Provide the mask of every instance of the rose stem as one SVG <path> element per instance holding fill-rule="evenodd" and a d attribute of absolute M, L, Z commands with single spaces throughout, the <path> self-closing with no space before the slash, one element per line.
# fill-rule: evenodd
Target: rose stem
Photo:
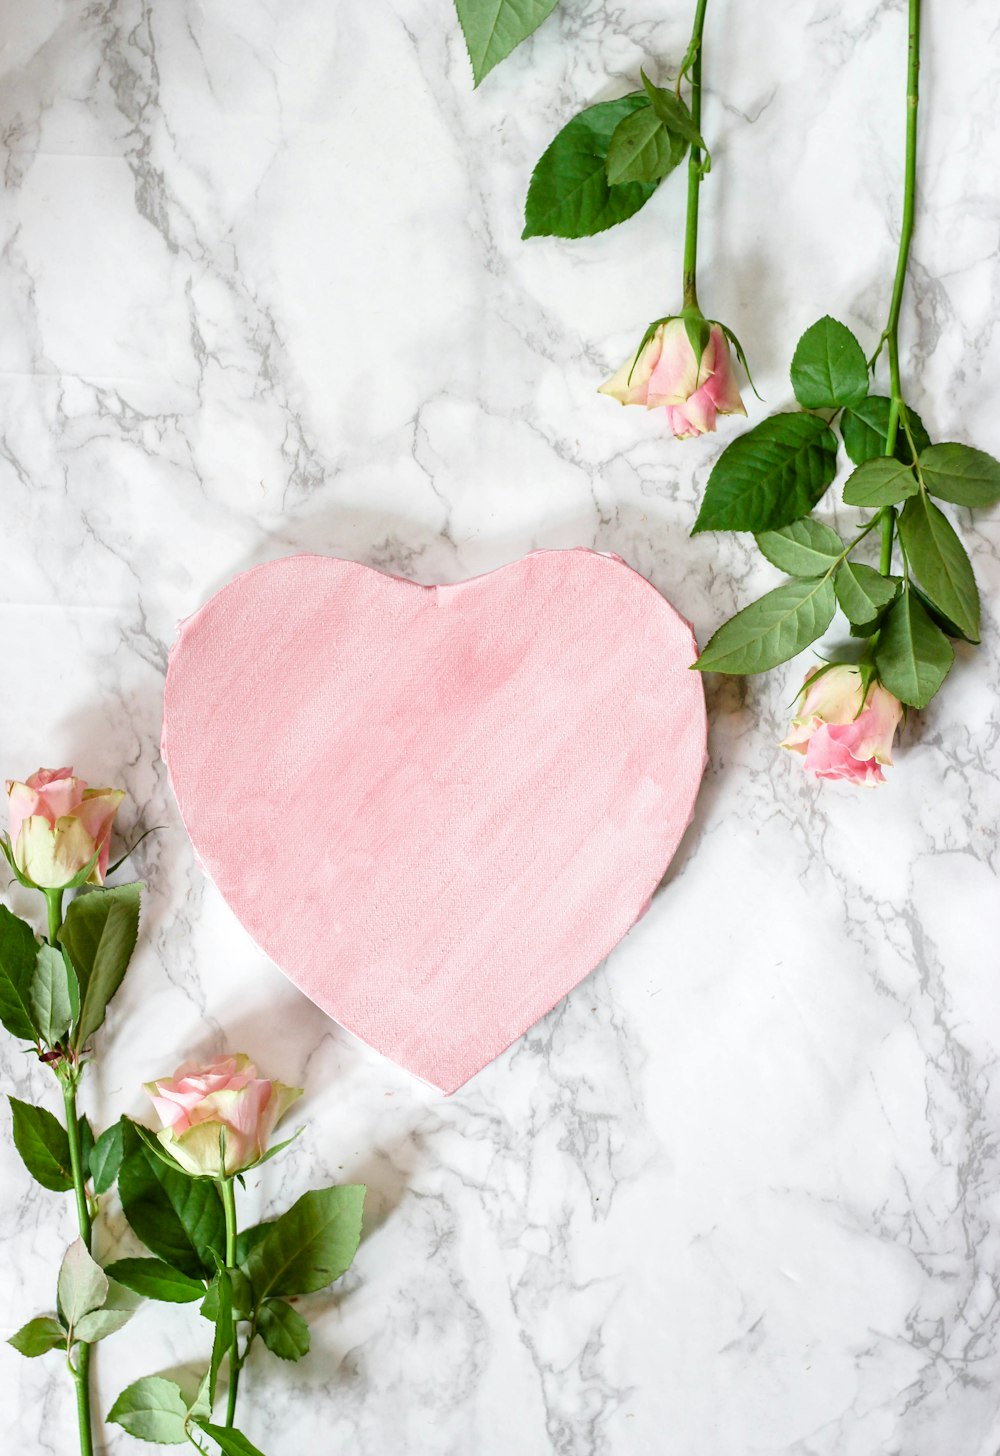
<path fill-rule="evenodd" d="M 686 223 L 683 268 L 683 308 L 698 308 L 696 281 L 698 229 L 699 190 L 703 174 L 702 151 L 693 145 L 689 155 Z M 697 0 L 695 15 L 690 42 L 679 80 L 687 73 L 691 85 L 690 114 L 695 127 L 700 133 L 701 121 L 702 38 L 707 0 Z"/>

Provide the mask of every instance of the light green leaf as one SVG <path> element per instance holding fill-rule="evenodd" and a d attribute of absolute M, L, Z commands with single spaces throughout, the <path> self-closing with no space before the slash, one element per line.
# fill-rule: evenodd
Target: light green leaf
<path fill-rule="evenodd" d="M 899 578 L 882 576 L 873 568 L 864 564 L 845 561 L 837 571 L 834 582 L 837 599 L 848 621 L 855 626 L 863 626 L 876 621 L 880 613 L 894 601 L 900 586 Z"/>
<path fill-rule="evenodd" d="M 760 533 L 756 536 L 757 545 L 766 558 L 779 569 L 795 576 L 806 577 L 821 575 L 837 562 L 843 553 L 845 545 L 835 530 L 811 517 L 805 517 L 777 530 Z"/>
<path fill-rule="evenodd" d="M 27 1169 L 42 1186 L 56 1192 L 70 1192 L 73 1187 L 69 1143 L 66 1130 L 53 1114 L 46 1109 L 33 1106 L 11 1096 L 9 1100 L 12 1109 L 14 1143 Z"/>
<path fill-rule="evenodd" d="M 74 1016 L 79 1013 L 80 997 L 75 973 L 60 950 L 45 943 L 38 947 L 34 972 L 29 993 L 34 1023 L 44 1043 L 51 1047 L 65 1035 Z"/>
<path fill-rule="evenodd" d="M 731 674 L 750 674 L 764 671 L 792 658 L 824 633 L 833 618 L 836 602 L 832 579 L 826 578 L 794 580 L 772 591 L 747 607 L 721 626 L 711 638 L 695 665 L 700 671 L 714 671 Z"/>
<path fill-rule="evenodd" d="M 103 1023 L 108 1005 L 123 979 L 136 943 L 139 921 L 141 882 L 106 889 L 94 890 L 73 900 L 68 908 L 59 939 L 68 952 L 79 981 L 81 1000 L 80 1016 L 74 1031 L 74 1047 L 81 1050 Z"/>
<path fill-rule="evenodd" d="M 107 1267 L 106 1274 L 133 1292 L 146 1298 L 165 1302 L 188 1303 L 204 1298 L 206 1290 L 205 1284 L 200 1280 L 191 1278 L 157 1258 L 136 1258 L 121 1259 Z"/>
<path fill-rule="evenodd" d="M 868 393 L 868 371 L 864 352 L 853 334 L 846 326 L 829 316 L 825 316 L 807 330 L 799 340 L 791 365 L 791 380 L 794 392 L 800 404 L 809 409 L 834 408 L 857 405 Z"/>
<path fill-rule="evenodd" d="M 921 470 L 928 490 L 937 497 L 959 505 L 973 508 L 990 506 L 1000 501 L 1000 462 L 986 452 L 956 443 L 942 443 L 922 450 L 919 459 Z"/>
<path fill-rule="evenodd" d="M 919 489 L 919 483 L 911 467 L 892 457 L 881 456 L 867 460 L 857 467 L 844 486 L 843 499 L 846 504 L 864 508 L 879 508 L 885 505 L 895 504 L 915 494 Z"/>
<path fill-rule="evenodd" d="M 613 186 L 631 182 L 656 184 L 678 166 L 686 154 L 687 141 L 667 129 L 650 106 L 635 111 L 619 122 L 612 136 L 606 159 L 607 181 Z"/>
<path fill-rule="evenodd" d="M 248 1438 L 235 1428 L 221 1427 L 200 1419 L 195 1422 L 200 1429 L 210 1436 L 219 1446 L 223 1456 L 263 1456 L 259 1449 L 250 1442 Z"/>
<path fill-rule="evenodd" d="M 169 1265 L 192 1278 L 215 1273 L 214 1255 L 225 1248 L 225 1225 L 222 1201 L 216 1184 L 212 1180 L 190 1178 L 169 1168 L 140 1145 L 134 1145 L 122 1162 L 118 1177 L 119 1192 L 126 1217 L 133 1230 L 150 1251 Z"/>
<path fill-rule="evenodd" d="M 876 668 L 883 685 L 905 704 L 918 709 L 926 707 L 943 682 L 953 662 L 954 654 L 949 640 L 932 621 L 911 591 L 904 591 L 887 615 L 879 633 L 875 651 Z"/>
<path fill-rule="evenodd" d="M 104 1131 L 97 1140 L 88 1161 L 95 1194 L 102 1194 L 109 1190 L 117 1177 L 124 1153 L 124 1128 L 122 1119 Z"/>
<path fill-rule="evenodd" d="M 82 1239 L 78 1238 L 69 1246 L 60 1268 L 57 1287 L 59 1307 L 65 1320 L 73 1328 L 84 1315 L 103 1307 L 109 1290 L 108 1279 L 103 1269 L 94 1261 Z"/>
<path fill-rule="evenodd" d="M 492 69 L 538 28 L 555 7 L 559 0 L 455 0 L 455 8 L 462 28 L 477 87 Z"/>
<path fill-rule="evenodd" d="M 167 1444 L 187 1444 L 185 1425 L 187 1410 L 180 1387 L 174 1382 L 159 1376 L 143 1377 L 128 1387 L 119 1395 L 108 1415 L 108 1420 L 120 1425 L 132 1436 L 152 1443 Z"/>
<path fill-rule="evenodd" d="M 91 1344 L 96 1343 L 119 1330 L 131 1319 L 134 1309 L 99 1309 L 83 1315 L 73 1328 L 75 1338 L 84 1343 Z"/>
<path fill-rule="evenodd" d="M 308 1325 L 299 1313 L 286 1301 L 279 1299 L 269 1299 L 262 1304 L 258 1312 L 258 1331 L 266 1347 L 274 1354 L 283 1360 L 296 1361 L 310 1351 L 310 1334 Z"/>
<path fill-rule="evenodd" d="M 709 530 L 774 531 L 810 513 L 836 474 L 837 439 L 829 427 L 819 416 L 802 413 L 783 413 L 771 417 L 731 442 L 720 456 L 711 473 L 693 533 Z"/>
<path fill-rule="evenodd" d="M 210 1371 L 206 1371 L 200 1382 L 194 1399 L 189 1408 L 189 1415 L 196 1420 L 200 1419 L 211 1420 L 212 1412 L 212 1403 L 209 1392 L 210 1378 Z"/>
<path fill-rule="evenodd" d="M 270 1296 L 304 1294 L 318 1291 L 342 1275 L 351 1264 L 359 1243 L 365 1191 L 364 1185 L 346 1185 L 307 1192 L 285 1213 L 269 1225 L 265 1237 L 250 1251 L 246 1267 L 258 1301 Z"/>
<path fill-rule="evenodd" d="M 640 73 L 644 89 L 654 112 L 667 129 L 687 143 L 707 154 L 707 149 L 700 133 L 694 123 L 687 105 L 672 91 L 655 85 L 641 69 Z"/>
<path fill-rule="evenodd" d="M 575 238 L 592 235 L 623 221 L 638 211 L 655 191 L 657 184 L 632 182 L 611 186 L 606 173 L 606 161 L 612 138 L 620 122 L 641 108 L 649 109 L 647 99 L 643 93 L 633 93 L 612 101 L 602 102 L 585 109 L 569 121 L 545 151 L 533 171 L 525 206 L 525 226 L 521 237 L 548 236 Z"/>
<path fill-rule="evenodd" d="M 870 394 L 851 409 L 846 410 L 841 419 L 841 427 L 846 451 L 853 463 L 860 464 L 869 459 L 885 455 L 891 401 L 884 396 Z M 930 439 L 920 418 L 913 409 L 908 409 L 907 417 L 918 453 L 930 444 Z M 895 457 L 908 465 L 912 464 L 912 453 L 904 430 L 900 424 L 896 435 Z"/>
<path fill-rule="evenodd" d="M 55 1318 L 48 1316 L 39 1316 L 29 1321 L 6 1341 L 25 1358 L 35 1358 L 58 1348 L 65 1350 L 67 1343 L 66 1332 Z"/>
<path fill-rule="evenodd" d="M 37 943 L 31 926 L 0 904 L 0 1021 L 12 1036 L 34 1042 L 39 1034 L 33 1020 L 30 993 L 36 966 Z"/>
<path fill-rule="evenodd" d="M 911 570 L 931 600 L 945 616 L 954 621 L 968 640 L 979 641 L 979 598 L 971 562 L 950 522 L 925 494 L 921 494 L 909 500 L 900 515 L 898 522 L 899 537 Z"/>

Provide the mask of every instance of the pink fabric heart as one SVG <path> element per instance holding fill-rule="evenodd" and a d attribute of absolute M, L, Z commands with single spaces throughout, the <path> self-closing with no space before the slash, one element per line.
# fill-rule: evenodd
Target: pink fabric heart
<path fill-rule="evenodd" d="M 574 550 L 536 553 L 490 574 L 455 586 L 424 587 L 348 561 L 301 555 L 260 566 L 234 580 L 184 624 L 171 656 L 165 694 L 163 749 L 182 816 L 204 867 L 253 938 L 299 988 L 346 1028 L 435 1087 L 451 1092 L 510 1045 L 602 960 L 646 907 L 690 819 L 706 756 L 706 718 L 692 630 L 651 586 L 616 557 Z"/>

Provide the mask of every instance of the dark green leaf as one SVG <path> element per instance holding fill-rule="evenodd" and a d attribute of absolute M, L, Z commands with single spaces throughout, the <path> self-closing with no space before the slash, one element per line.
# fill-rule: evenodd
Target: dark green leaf
<path fill-rule="evenodd" d="M 66 1034 L 75 1013 L 79 1012 L 79 996 L 75 974 L 61 951 L 47 944 L 38 946 L 35 969 L 29 993 L 34 1023 L 44 1043 L 51 1047 Z"/>
<path fill-rule="evenodd" d="M 240 1268 L 230 1268 L 229 1273 L 230 1294 L 232 1310 L 237 1318 L 249 1319 L 253 1313 L 254 1303 L 253 1291 L 246 1273 Z M 209 1287 L 202 1302 L 199 1312 L 205 1319 L 214 1324 L 218 1320 L 219 1308 L 219 1288 L 218 1281 L 214 1281 Z"/>
<path fill-rule="evenodd" d="M 844 550 L 844 544 L 835 530 L 810 517 L 805 517 L 777 530 L 760 533 L 756 536 L 757 545 L 766 558 L 779 569 L 791 575 L 805 577 L 821 575 L 840 558 Z"/>
<path fill-rule="evenodd" d="M 477 87 L 494 67 L 505 58 L 545 20 L 555 7 L 557 0 L 455 0 L 455 8 L 462 28 Z"/>
<path fill-rule="evenodd" d="M 73 1185 L 68 1137 L 65 1129 L 53 1114 L 46 1109 L 29 1105 L 12 1096 L 9 1099 L 12 1111 L 14 1143 L 27 1169 L 41 1185 L 55 1192 L 71 1192 Z"/>
<path fill-rule="evenodd" d="M 837 440 L 827 424 L 818 416 L 801 413 L 784 413 L 770 417 L 729 444 L 713 467 L 694 530 L 774 531 L 810 513 L 836 474 Z"/>
<path fill-rule="evenodd" d="M 977 646 L 978 641 L 967 637 L 953 621 L 940 611 L 915 581 L 911 579 L 909 586 L 911 593 L 915 596 L 930 618 L 932 622 L 944 632 L 946 636 L 963 640 Z"/>
<path fill-rule="evenodd" d="M 117 1177 L 124 1152 L 124 1121 L 120 1120 L 100 1134 L 88 1159 L 95 1194 L 102 1194 L 109 1190 Z"/>
<path fill-rule="evenodd" d="M 644 89 L 654 113 L 667 129 L 687 143 L 708 154 L 704 141 L 693 121 L 688 107 L 673 91 L 656 86 L 643 71 L 640 71 Z"/>
<path fill-rule="evenodd" d="M 203 1298 L 205 1294 L 205 1285 L 202 1281 L 191 1278 L 162 1261 L 154 1258 L 125 1258 L 107 1266 L 105 1273 L 119 1283 L 143 1297 L 164 1302 L 187 1303 Z"/>
<path fill-rule="evenodd" d="M 651 107 L 644 107 L 621 120 L 613 133 L 606 160 L 607 181 L 613 186 L 632 182 L 657 184 L 682 161 L 687 150 L 687 141 L 667 129 Z"/>
<path fill-rule="evenodd" d="M 921 470 L 928 490 L 937 497 L 959 505 L 973 508 L 990 506 L 1000 501 L 1000 462 L 986 452 L 956 443 L 942 443 L 922 450 L 919 459 Z"/>
<path fill-rule="evenodd" d="M 931 620 L 911 591 L 903 591 L 895 605 L 890 609 L 880 630 L 875 651 L 876 666 L 883 685 L 905 704 L 918 709 L 927 705 L 943 682 L 953 662 L 953 649 L 947 638 Z"/>
<path fill-rule="evenodd" d="M 86 1115 L 80 1115 L 78 1119 L 78 1126 L 80 1143 L 81 1163 L 85 1180 L 89 1170 L 90 1160 L 95 1144 L 92 1130 Z"/>
<path fill-rule="evenodd" d="M 219 1373 L 223 1361 L 231 1352 L 235 1330 L 232 1308 L 230 1272 L 222 1266 L 218 1271 L 213 1287 L 216 1292 L 216 1310 L 215 1327 L 209 1372 L 208 1397 L 210 1406 L 214 1404 Z M 230 1380 L 234 1377 L 230 1368 Z"/>
<path fill-rule="evenodd" d="M 103 1024 L 108 1004 L 121 983 L 136 943 L 139 921 L 141 884 L 137 882 L 79 896 L 70 903 L 60 934 L 60 940 L 67 950 L 79 980 L 81 1000 L 80 1018 L 74 1030 L 74 1046 L 83 1049 L 92 1035 Z"/>
<path fill-rule="evenodd" d="M 223 1206 L 217 1186 L 210 1179 L 195 1179 L 174 1171 L 148 1153 L 144 1147 L 138 1145 L 124 1157 L 118 1176 L 119 1191 L 126 1218 L 136 1234 L 159 1259 L 192 1278 L 215 1273 L 214 1253 L 225 1248 L 225 1228 Z"/>
<path fill-rule="evenodd" d="M 272 1353 L 284 1360 L 295 1361 L 308 1353 L 310 1346 L 310 1334 L 308 1325 L 302 1317 L 290 1304 L 280 1299 L 269 1299 L 262 1304 L 258 1313 L 258 1331 L 266 1346 Z"/>
<path fill-rule="evenodd" d="M 870 395 L 842 415 L 841 428 L 847 453 L 853 463 L 860 464 L 869 459 L 884 455 L 887 441 L 890 406 L 889 397 Z M 919 415 L 910 408 L 907 417 L 918 453 L 931 443 Z M 908 464 L 912 464 L 912 452 L 901 424 L 897 431 L 895 451 L 896 458 Z"/>
<path fill-rule="evenodd" d="M 307 1192 L 284 1214 L 270 1224 L 266 1236 L 251 1250 L 246 1266 L 257 1298 L 260 1302 L 272 1295 L 294 1295 L 315 1292 L 340 1277 L 351 1264 L 359 1243 L 365 1191 L 364 1185 L 346 1185 Z"/>
<path fill-rule="evenodd" d="M 833 618 L 836 602 L 832 579 L 828 578 L 794 580 L 772 591 L 747 607 L 721 626 L 709 641 L 695 665 L 700 671 L 714 671 L 731 674 L 748 674 L 762 672 L 792 658 L 823 634 Z"/>
<path fill-rule="evenodd" d="M 871 567 L 864 564 L 845 561 L 837 571 L 834 582 L 837 599 L 846 617 L 852 625 L 861 626 L 876 622 L 881 612 L 893 602 L 898 592 L 900 584 L 899 578 L 882 576 Z"/>
<path fill-rule="evenodd" d="M 39 1035 L 32 1018 L 30 992 L 34 976 L 38 946 L 31 926 L 0 904 L 0 1021 L 11 1035 L 24 1040 L 35 1041 Z"/>
<path fill-rule="evenodd" d="M 809 409 L 834 408 L 857 405 L 868 393 L 868 371 L 864 352 L 853 334 L 846 326 L 829 316 L 825 316 L 805 331 L 796 348 L 791 365 L 791 380 L 794 392 L 800 404 Z"/>
<path fill-rule="evenodd" d="M 65 1349 L 67 1341 L 66 1333 L 57 1320 L 49 1316 L 38 1316 L 28 1322 L 6 1341 L 16 1350 L 27 1358 L 35 1358 L 57 1348 Z"/>
<path fill-rule="evenodd" d="M 241 1265 L 245 1263 L 251 1251 L 267 1234 L 274 1220 L 269 1220 L 255 1225 L 249 1226 L 237 1234 L 236 1247 L 236 1262 Z"/>
<path fill-rule="evenodd" d="M 163 1444 L 187 1444 L 185 1425 L 187 1410 L 180 1388 L 176 1383 L 159 1376 L 143 1378 L 129 1386 L 119 1395 L 108 1415 L 108 1420 L 120 1425 L 132 1436 L 149 1442 Z"/>
<path fill-rule="evenodd" d="M 218 1444 L 223 1456 L 263 1456 L 259 1449 L 250 1442 L 248 1438 L 235 1428 L 217 1426 L 207 1421 L 197 1420 L 196 1424 Z"/>
<path fill-rule="evenodd" d="M 892 457 L 881 456 L 867 460 L 857 467 L 844 486 L 843 498 L 846 504 L 864 508 L 879 508 L 885 505 L 895 504 L 915 494 L 919 489 L 919 483 L 911 467 Z"/>
<path fill-rule="evenodd" d="M 925 494 L 921 494 L 909 500 L 900 515 L 898 522 L 899 537 L 911 570 L 931 600 L 943 614 L 956 623 L 963 635 L 973 642 L 979 641 L 979 598 L 971 562 L 950 522 Z"/>
<path fill-rule="evenodd" d="M 606 161 L 613 134 L 622 120 L 641 108 L 648 108 L 647 98 L 640 92 L 611 101 L 599 103 L 582 111 L 563 128 L 543 154 L 533 172 L 526 201 L 524 238 L 535 236 L 581 237 L 595 234 L 627 219 L 640 209 L 655 190 L 657 184 L 632 182 L 612 187 L 607 178 Z"/>

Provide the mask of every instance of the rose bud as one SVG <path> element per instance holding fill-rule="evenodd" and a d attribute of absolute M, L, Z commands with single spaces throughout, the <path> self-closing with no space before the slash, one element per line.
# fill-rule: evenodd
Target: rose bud
<path fill-rule="evenodd" d="M 842 779 L 872 787 L 885 781 L 881 765 L 892 765 L 891 746 L 903 712 L 901 703 L 877 681 L 872 682 L 865 693 L 861 670 L 848 664 L 838 664 L 829 668 L 812 670 L 806 675 L 787 739 L 780 746 L 805 756 L 805 768 L 820 778 Z"/>
<path fill-rule="evenodd" d="M 41 769 L 23 783 L 7 780 L 11 856 L 15 865 L 24 878 L 40 889 L 63 889 L 73 881 L 94 861 L 86 882 L 102 885 L 109 861 L 111 826 L 125 791 L 107 788 L 89 789 L 84 781 L 74 777 L 71 767 L 54 770 Z"/>
<path fill-rule="evenodd" d="M 735 380 L 729 343 L 720 324 L 712 323 L 700 360 L 683 318 L 675 317 L 661 322 L 637 352 L 599 390 L 625 405 L 636 404 L 650 409 L 662 406 L 666 409 L 668 426 L 679 440 L 715 431 L 717 415 L 747 414 Z"/>
<path fill-rule="evenodd" d="M 258 1077 L 256 1067 L 245 1054 L 218 1057 L 206 1066 L 186 1062 L 173 1076 L 144 1084 L 162 1123 L 157 1139 L 180 1167 L 193 1176 L 230 1177 L 250 1167 L 264 1156 L 271 1133 L 288 1108 L 302 1095 L 302 1090 Z"/>

